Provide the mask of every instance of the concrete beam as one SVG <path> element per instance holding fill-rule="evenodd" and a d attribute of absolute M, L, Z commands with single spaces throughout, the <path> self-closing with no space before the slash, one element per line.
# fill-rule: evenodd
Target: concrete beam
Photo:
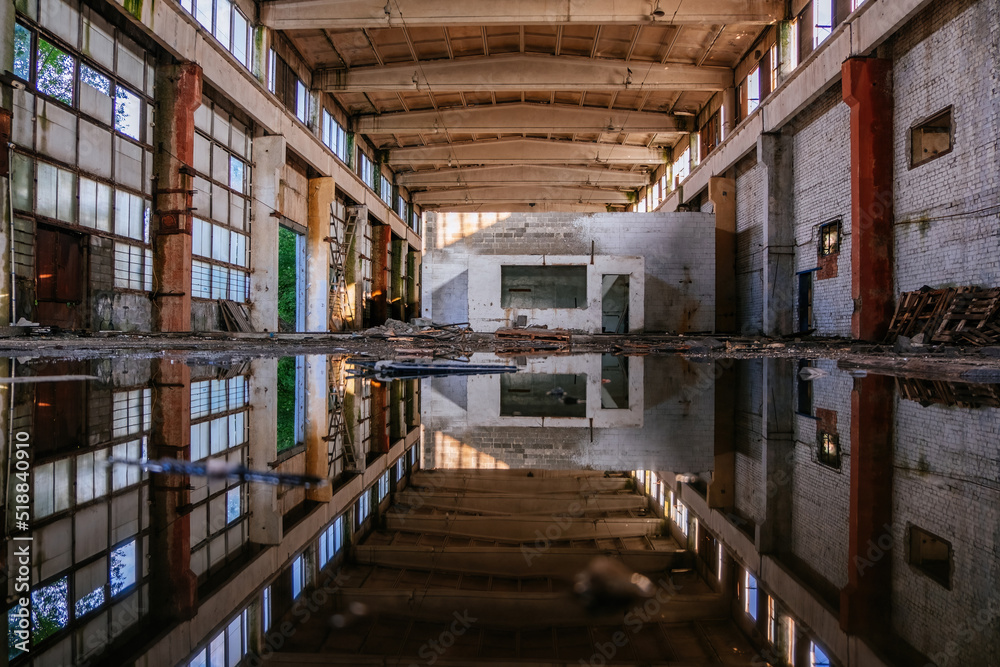
<path fill-rule="evenodd" d="M 363 135 L 453 132 L 495 133 L 506 132 L 530 132 L 591 133 L 595 132 L 654 133 L 680 134 L 692 131 L 691 118 L 660 113 L 609 110 L 600 108 L 545 104 L 516 103 L 473 107 L 360 116 L 356 118 L 355 130 Z"/>
<path fill-rule="evenodd" d="M 411 618 L 419 618 L 421 622 L 430 623 L 452 620 L 463 610 L 481 626 L 520 628 L 535 626 L 558 627 L 585 625 L 622 626 L 623 610 L 610 607 L 597 611 L 590 610 L 580 601 L 565 592 L 544 593 L 453 590 L 377 589 L 367 588 L 343 590 L 337 597 L 344 604 L 359 602 L 366 606 L 370 615 L 382 613 Z M 710 594 L 684 594 L 668 585 L 657 588 L 662 603 L 648 606 L 651 613 L 642 617 L 645 622 L 685 622 L 728 618 L 729 606 L 722 596 Z M 638 599 L 635 604 L 641 610 L 643 601 Z"/>
<path fill-rule="evenodd" d="M 658 165 L 666 162 L 667 154 L 663 150 L 615 144 L 602 144 L 515 138 L 495 141 L 440 145 L 394 149 L 389 152 L 388 164 L 392 166 L 419 165 L 444 165 L 449 164 L 472 165 L 529 164 L 619 164 Z"/>
<path fill-rule="evenodd" d="M 489 3 L 478 3 L 459 0 L 398 0 L 385 5 L 381 0 L 282 0 L 261 3 L 261 22 L 269 28 L 284 30 L 407 27 L 433 27 L 453 25 L 521 25 L 532 24 L 563 25 L 580 24 L 619 25 L 668 23 L 673 24 L 732 24 L 736 23 L 769 24 L 784 18 L 784 3 L 780 0 L 702 0 L 698 2 L 667 0 L 657 3 L 646 0 L 616 0 L 613 4 L 602 0 L 495 0 Z M 663 11 L 663 15 L 652 15 L 656 5 Z"/>
<path fill-rule="evenodd" d="M 625 205 L 631 202 L 626 192 L 596 188 L 550 186 L 540 185 L 538 186 L 510 186 L 459 188 L 418 192 L 412 195 L 413 202 L 421 206 L 430 207 L 451 204 L 464 204 L 476 202 L 530 202 L 534 201 L 591 203 L 595 202 Z"/>
<path fill-rule="evenodd" d="M 555 528 L 558 532 L 560 540 L 621 538 L 650 536 L 659 533 L 663 523 L 660 518 L 616 518 L 592 519 L 580 517 L 575 519 L 570 516 L 564 518 L 511 516 L 505 517 L 455 516 L 412 514 L 392 512 L 386 514 L 386 529 L 438 535 L 459 536 L 477 539 L 534 543 L 539 534 L 544 535 Z"/>
<path fill-rule="evenodd" d="M 558 547 L 529 552 L 527 558 L 519 547 L 461 547 L 397 546 L 360 544 L 355 549 L 355 562 L 393 568 L 455 572 L 484 575 L 518 577 L 564 577 L 586 569 L 595 558 L 609 555 L 606 548 Z M 627 568 L 640 573 L 657 573 L 676 568 L 684 568 L 693 566 L 693 553 L 685 550 L 669 551 L 627 550 L 613 553 Z"/>
<path fill-rule="evenodd" d="M 313 78 L 314 87 L 329 92 L 406 92 L 420 90 L 437 93 L 448 92 L 496 91 L 549 91 L 553 90 L 592 91 L 720 91 L 735 84 L 733 72 L 730 68 L 668 63 L 641 64 L 617 60 L 595 60 L 579 57 L 524 54 L 506 54 L 497 56 L 358 67 L 350 69 L 328 69 L 315 71 Z"/>
<path fill-rule="evenodd" d="M 647 504 L 645 497 L 637 494 L 615 495 L 568 494 L 555 497 L 550 495 L 542 496 L 531 493 L 520 496 L 503 495 L 473 491 L 463 492 L 431 492 L 408 489 L 396 494 L 394 503 L 398 506 L 503 515 L 548 515 L 567 511 L 568 506 L 578 503 L 583 513 L 606 512 L 617 512 L 644 509 Z"/>
<path fill-rule="evenodd" d="M 279 135 L 255 136 L 253 147 L 254 168 L 252 185 L 253 199 L 253 232 L 250 237 L 250 322 L 256 332 L 274 332 L 278 330 L 278 217 L 280 184 L 285 163 L 286 145 L 285 138 Z"/>
<path fill-rule="evenodd" d="M 417 189 L 424 188 L 469 187 L 503 185 L 512 186 L 535 185 L 574 185 L 631 189 L 648 186 L 650 178 L 648 172 L 614 170 L 598 167 L 580 167 L 541 165 L 504 165 L 488 167 L 461 167 L 398 173 L 397 182 L 400 186 Z"/>

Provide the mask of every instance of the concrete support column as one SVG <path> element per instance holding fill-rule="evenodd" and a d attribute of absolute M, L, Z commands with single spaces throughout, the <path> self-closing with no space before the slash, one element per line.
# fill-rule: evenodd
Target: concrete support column
<path fill-rule="evenodd" d="M 894 531 L 892 527 L 893 511 L 893 435 L 892 418 L 894 406 L 895 379 L 888 376 L 871 375 L 855 379 L 851 399 L 850 508 L 849 513 L 848 584 L 841 592 L 840 625 L 844 631 L 853 634 L 865 633 L 875 636 L 888 625 L 891 595 L 891 568 Z M 877 545 L 879 557 L 873 559 L 870 554 L 875 551 L 871 545 Z"/>
<path fill-rule="evenodd" d="M 735 504 L 735 415 L 737 379 L 732 360 L 720 360 L 715 363 L 714 460 L 712 480 L 708 487 L 707 502 L 710 508 L 726 512 L 732 510 Z"/>
<path fill-rule="evenodd" d="M 407 255 L 407 308 L 406 313 L 407 321 L 413 318 L 420 316 L 420 296 L 421 254 L 418 249 L 408 248 Z"/>
<path fill-rule="evenodd" d="M 890 60 L 857 57 L 846 60 L 842 67 L 842 97 L 850 108 L 852 235 L 852 294 L 854 301 L 852 336 L 856 339 L 878 341 L 883 339 L 894 311 L 893 258 L 893 102 Z"/>
<path fill-rule="evenodd" d="M 250 367 L 249 388 L 249 466 L 264 471 L 276 457 L 277 409 L 277 357 L 253 360 Z M 277 485 L 249 484 L 249 540 L 256 543 L 268 545 L 279 544 L 283 536 L 282 517 L 278 507 Z"/>
<path fill-rule="evenodd" d="M 371 326 L 383 325 L 389 316 L 389 300 L 390 272 L 389 259 L 391 239 L 391 229 L 388 225 L 372 224 L 372 271 Z"/>
<path fill-rule="evenodd" d="M 735 129 L 736 121 L 736 87 L 730 87 L 723 90 L 723 95 L 722 102 L 724 113 L 721 118 L 723 125 L 723 134 L 724 138 L 728 138 Z"/>
<path fill-rule="evenodd" d="M 765 484 L 764 521 L 756 527 L 755 544 L 757 551 L 762 554 L 779 552 L 785 550 L 792 530 L 792 478 L 794 467 L 794 412 L 793 391 L 796 366 L 793 359 L 764 359 L 763 364 L 763 382 L 762 393 L 764 397 L 762 433 L 763 437 L 763 469 Z"/>
<path fill-rule="evenodd" d="M 189 331 L 191 327 L 192 176 L 184 172 L 194 163 L 194 112 L 201 105 L 202 71 L 198 63 L 187 62 L 177 65 L 157 67 L 155 78 L 156 122 L 154 133 L 154 207 L 152 221 L 154 305 L 154 327 L 163 332 Z"/>
<path fill-rule="evenodd" d="M 390 316 L 401 321 L 406 321 L 406 311 L 407 291 L 405 287 L 405 264 L 408 247 L 405 239 L 392 238 L 391 245 L 390 290 L 391 307 Z"/>
<path fill-rule="evenodd" d="M 779 57 L 778 76 L 778 86 L 794 71 L 794 65 L 797 61 L 798 55 L 795 51 L 796 44 L 795 33 L 795 27 L 792 21 L 782 21 L 777 23 L 777 36 Z"/>
<path fill-rule="evenodd" d="M 253 208 L 252 233 L 250 239 L 251 272 L 250 279 L 250 322 L 256 332 L 278 332 L 278 234 L 280 213 L 282 206 L 280 199 L 280 183 L 285 163 L 286 141 L 282 135 L 255 137 L 253 148 L 254 167 L 253 180 Z"/>
<path fill-rule="evenodd" d="M 330 246 L 329 238 L 333 232 L 331 228 L 332 210 L 335 194 L 335 181 L 331 176 L 309 179 L 308 190 L 308 223 L 306 243 L 306 332 L 328 332 L 330 321 Z"/>
<path fill-rule="evenodd" d="M 327 357 L 323 355 L 305 355 L 305 474 L 326 478 L 329 471 L 328 443 L 326 439 L 329 434 L 329 386 Z M 328 484 L 321 487 L 312 487 L 306 490 L 306 498 L 313 501 L 328 502 L 332 499 L 332 486 Z"/>
<path fill-rule="evenodd" d="M 713 204 L 716 226 L 715 234 L 716 272 L 716 317 L 715 332 L 738 333 L 737 312 L 736 267 L 736 224 L 735 179 L 719 177 L 711 177 L 708 184 L 708 197 Z"/>
<path fill-rule="evenodd" d="M 368 451 L 373 454 L 387 453 L 390 448 L 390 441 L 386 405 L 388 399 L 389 387 L 387 383 L 372 381 L 370 390 L 371 394 L 371 439 L 370 446 Z"/>
<path fill-rule="evenodd" d="M 794 257 L 795 245 L 793 222 L 793 194 L 792 151 L 791 138 L 778 132 L 761 134 L 758 138 L 757 150 L 758 162 L 763 166 L 764 186 L 763 236 L 764 240 L 762 314 L 764 335 L 779 336 L 794 333 L 795 273 Z"/>
<path fill-rule="evenodd" d="M 197 578 L 190 566 L 191 547 L 189 478 L 185 475 L 170 475 L 153 473 L 150 484 L 150 569 L 163 575 L 151 579 L 152 614 L 158 621 L 176 621 L 193 617 L 197 609 Z M 191 388 L 189 367 L 184 362 L 167 359 L 154 361 L 153 372 L 154 385 L 149 443 L 149 458 L 190 459 L 190 440 Z"/>

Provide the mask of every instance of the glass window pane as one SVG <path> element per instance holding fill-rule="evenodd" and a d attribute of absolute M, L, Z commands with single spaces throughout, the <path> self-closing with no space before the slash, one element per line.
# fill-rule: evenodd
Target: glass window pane
<path fill-rule="evenodd" d="M 32 608 L 33 642 L 37 643 L 65 627 L 68 622 L 68 577 L 64 577 L 31 592 Z"/>
<path fill-rule="evenodd" d="M 230 0 L 216 0 L 216 17 L 215 34 L 217 38 L 228 51 L 230 47 L 230 30 L 232 11 L 232 6 Z"/>
<path fill-rule="evenodd" d="M 120 86 L 116 89 L 115 125 L 115 129 L 132 139 L 140 140 L 142 103 L 138 96 Z"/>
<path fill-rule="evenodd" d="M 110 96 L 110 91 L 111 83 L 109 79 L 98 71 L 91 68 L 85 64 L 81 64 L 80 73 L 80 81 L 92 87 L 105 95 Z"/>
<path fill-rule="evenodd" d="M 75 73 L 75 59 L 71 56 L 45 40 L 40 38 L 38 42 L 36 71 L 37 77 L 37 88 L 40 92 L 51 96 L 67 104 L 72 104 Z"/>
<path fill-rule="evenodd" d="M 234 189 L 244 193 L 244 170 L 245 166 L 242 161 L 231 155 L 229 159 L 230 167 L 229 186 Z"/>
<path fill-rule="evenodd" d="M 196 6 L 195 17 L 202 26 L 211 31 L 212 27 L 212 8 L 213 10 L 212 0 L 196 0 Z"/>
<path fill-rule="evenodd" d="M 31 36 L 31 32 L 25 27 L 19 24 L 15 24 L 14 43 L 14 64 L 13 73 L 22 79 L 26 80 L 30 79 Z"/>
<path fill-rule="evenodd" d="M 244 66 L 248 65 L 247 53 L 248 33 L 248 22 L 241 12 L 237 9 L 234 15 L 233 36 L 233 47 L 232 51 L 235 56 Z"/>

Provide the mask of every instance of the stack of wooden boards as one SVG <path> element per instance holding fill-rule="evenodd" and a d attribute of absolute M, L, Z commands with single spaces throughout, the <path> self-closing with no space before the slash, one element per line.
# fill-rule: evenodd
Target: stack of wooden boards
<path fill-rule="evenodd" d="M 920 290 L 902 293 L 888 331 L 887 337 L 891 342 L 900 336 L 912 338 L 923 333 L 924 343 L 947 343 L 971 345 L 1000 345 L 1000 288 L 982 289 L 974 287 L 931 289 L 925 287 Z"/>

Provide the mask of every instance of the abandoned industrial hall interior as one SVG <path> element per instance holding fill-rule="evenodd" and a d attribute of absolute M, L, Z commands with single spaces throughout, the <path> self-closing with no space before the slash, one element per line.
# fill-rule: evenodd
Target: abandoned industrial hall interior
<path fill-rule="evenodd" d="M 1000 0 L 0 0 L 0 453 L 4 543 L 0 558 L 9 644 L 0 667 L 477 666 L 1000 667 Z"/>

